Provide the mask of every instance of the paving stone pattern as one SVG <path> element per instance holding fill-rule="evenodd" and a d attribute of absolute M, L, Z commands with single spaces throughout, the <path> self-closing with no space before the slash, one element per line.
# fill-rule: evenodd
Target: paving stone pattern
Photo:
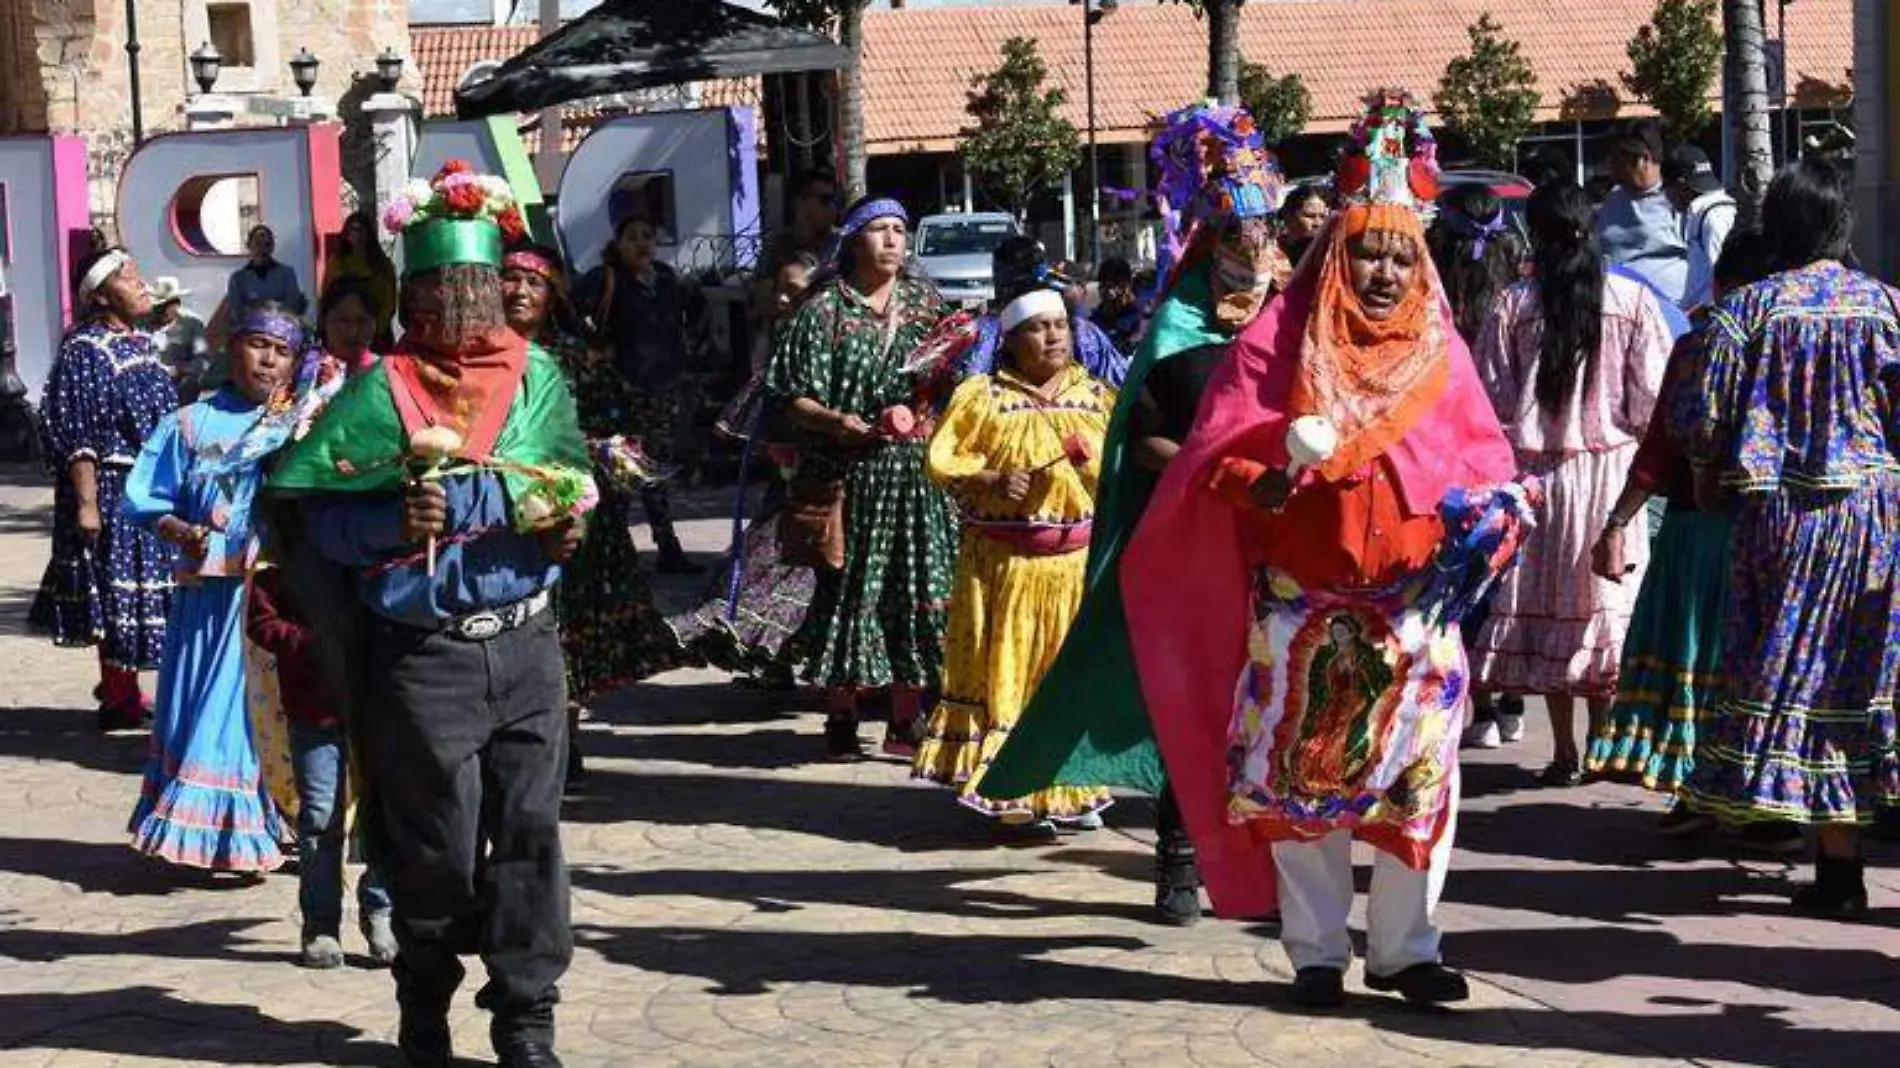
<path fill-rule="evenodd" d="M 1295 1013 L 1284 998 L 1289 968 L 1266 926 L 1213 920 L 1182 931 L 1149 923 L 1152 805 L 1132 796 L 1108 812 L 1109 831 L 1055 840 L 999 836 L 893 763 L 825 764 L 812 700 L 746 692 L 707 672 L 680 672 L 602 702 L 584 735 L 594 775 L 565 811 L 578 951 L 560 1012 L 561 1049 L 570 1066 L 754 1066 L 1348 1068 L 1730 1065 L 1847 1068 L 1891 1063 L 1900 1043 L 1900 883 L 1891 852 L 1874 852 L 1877 914 L 1861 926 L 1796 919 L 1781 902 L 1792 866 L 1748 859 L 1722 842 L 1677 847 L 1651 833 L 1659 804 L 1634 789 L 1605 786 L 1553 793 L 1528 786 L 1548 743 L 1537 739 L 1469 761 L 1460 851 L 1442 912 L 1451 962 L 1473 969 L 1475 1001 L 1458 1013 L 1417 1013 L 1359 989 L 1347 1011 L 1316 1017 Z M 144 739 L 96 734 L 89 711 L 93 658 L 24 634 L 22 619 L 44 562 L 48 490 L 31 472 L 0 469 L 0 1067 L 143 1068 L 184 1065 L 396 1065 L 391 979 L 360 964 L 327 974 L 295 967 L 296 881 L 287 871 L 250 886 L 140 859 L 123 845 Z M 717 493 L 686 500 L 688 546 L 709 560 L 726 539 Z M 473 1064 L 490 1060 L 471 981 L 454 1009 L 458 1047 Z"/>

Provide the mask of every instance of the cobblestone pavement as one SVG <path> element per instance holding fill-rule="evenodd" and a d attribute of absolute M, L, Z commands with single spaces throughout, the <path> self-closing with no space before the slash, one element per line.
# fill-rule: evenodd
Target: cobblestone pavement
<path fill-rule="evenodd" d="M 1219 921 L 1177 931 L 1148 923 L 1151 806 L 1133 797 L 1109 812 L 1110 831 L 1053 841 L 1001 839 L 890 763 L 820 764 L 819 718 L 705 673 L 678 673 L 605 702 L 584 732 L 594 776 L 566 811 L 579 949 L 561 1012 L 563 1054 L 575 1066 L 1061 1066 L 1154 1066 L 1352 1068 L 1726 1064 L 1794 1068 L 1890 1065 L 1900 1044 L 1900 877 L 1877 851 L 1877 915 L 1855 927 L 1793 918 L 1780 902 L 1791 866 L 1745 859 L 1719 842 L 1695 850 L 1665 844 L 1650 831 L 1658 805 L 1634 790 L 1604 786 L 1559 793 L 1528 789 L 1529 770 L 1546 750 L 1537 739 L 1467 764 L 1468 804 L 1443 914 L 1451 961 L 1474 970 L 1475 1002 L 1458 1013 L 1417 1013 L 1362 993 L 1344 1013 L 1307 1018 L 1285 1003 L 1285 959 L 1263 927 Z M 322 974 L 294 967 L 295 879 L 284 873 L 252 887 L 169 869 L 134 856 L 122 842 L 143 740 L 95 733 L 88 713 L 92 658 L 22 634 L 21 620 L 44 561 L 45 490 L 30 475 L 0 470 L 0 1066 L 390 1065 L 395 1013 L 388 975 L 360 967 Z M 469 986 L 456 1005 L 457 1045 L 475 1060 L 486 1058 L 485 1025 Z M 690 546 L 709 555 L 724 542 L 724 525 L 710 517 L 687 524 Z"/>

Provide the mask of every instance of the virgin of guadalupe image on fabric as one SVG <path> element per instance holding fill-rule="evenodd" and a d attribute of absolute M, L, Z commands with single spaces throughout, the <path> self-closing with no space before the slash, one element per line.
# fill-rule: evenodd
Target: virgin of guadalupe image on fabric
<path fill-rule="evenodd" d="M 1430 625 L 1412 604 L 1340 599 L 1297 589 L 1287 577 L 1263 571 L 1256 583 L 1254 621 L 1249 638 L 1249 661 L 1238 682 L 1229 736 L 1230 822 L 1274 837 L 1316 838 L 1343 827 L 1401 857 L 1422 862 L 1434 839 L 1449 783 L 1445 770 L 1454 755 L 1440 750 L 1456 743 L 1466 685 L 1456 653 L 1457 631 Z"/>

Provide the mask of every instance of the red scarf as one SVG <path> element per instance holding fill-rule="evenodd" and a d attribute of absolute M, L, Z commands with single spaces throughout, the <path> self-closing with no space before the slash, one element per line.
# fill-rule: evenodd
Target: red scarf
<path fill-rule="evenodd" d="M 445 426 L 459 432 L 464 442 L 460 457 L 480 462 L 490 456 L 524 376 L 529 342 L 503 325 L 485 336 L 464 343 L 455 353 L 442 353 L 420 346 L 407 336 L 384 361 L 396 409 L 406 433 L 412 434 L 426 426 Z"/>

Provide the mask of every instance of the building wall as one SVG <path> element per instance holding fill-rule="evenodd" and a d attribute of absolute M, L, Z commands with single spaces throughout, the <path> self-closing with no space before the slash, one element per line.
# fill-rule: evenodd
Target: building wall
<path fill-rule="evenodd" d="M 227 67 L 216 88 L 220 94 L 284 96 L 297 94 L 287 63 L 300 47 L 307 47 L 320 61 L 316 94 L 346 106 L 362 92 L 352 92 L 353 75 L 372 72 L 374 57 L 388 44 L 409 55 L 407 0 L 137 0 L 141 110 L 146 134 L 183 128 L 186 101 L 197 91 L 190 75 L 189 54 L 210 38 L 206 4 L 247 3 L 256 65 L 250 70 Z M 87 138 L 96 209 L 101 209 L 131 144 L 131 100 L 124 0 L 0 0 L 0 133 L 75 132 Z M 240 116 L 240 123 L 269 121 Z"/>

